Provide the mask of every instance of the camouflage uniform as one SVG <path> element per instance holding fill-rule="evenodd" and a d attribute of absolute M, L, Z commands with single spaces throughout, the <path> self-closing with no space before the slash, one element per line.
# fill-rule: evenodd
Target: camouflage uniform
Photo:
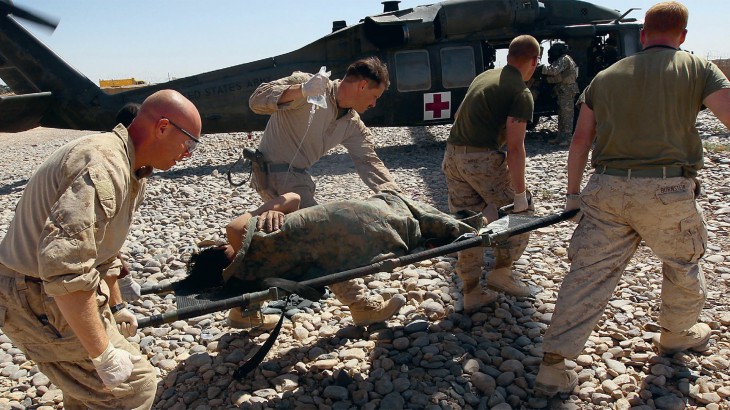
<path fill-rule="evenodd" d="M 327 109 L 317 108 L 309 126 L 311 105 L 304 98 L 283 104 L 277 104 L 281 96 L 291 85 L 303 83 L 312 78 L 311 74 L 296 72 L 288 77 L 260 85 L 251 96 L 249 103 L 251 110 L 259 114 L 271 115 L 261 140 L 259 148 L 270 167 L 270 173 L 255 165 L 252 185 L 265 201 L 288 192 L 300 194 L 302 207 L 317 205 L 314 199 L 315 184 L 307 170 L 331 149 L 342 144 L 348 151 L 358 173 L 363 182 L 375 192 L 383 190 L 399 190 L 388 170 L 374 151 L 370 131 L 361 120 L 359 114 L 352 109 L 343 112 L 337 107 L 336 95 L 341 81 L 337 80 L 328 82 Z"/>
<path fill-rule="evenodd" d="M 258 282 L 266 277 L 279 277 L 299 281 L 364 266 L 390 258 L 404 255 L 423 243 L 425 239 L 453 240 L 464 233 L 475 232 L 473 228 L 428 205 L 416 203 L 394 192 L 383 192 L 365 200 L 336 201 L 298 210 L 286 216 L 283 226 L 277 231 L 267 234 L 255 229 L 257 218 L 250 219 L 241 249 L 232 263 L 224 270 L 224 279 L 236 278 L 250 283 L 255 290 Z M 330 287 L 337 298 L 344 304 L 351 306 L 364 303 L 368 291 L 362 280 L 355 279 L 335 284 Z"/>
<path fill-rule="evenodd" d="M 531 94 L 517 69 L 509 65 L 501 69 L 491 70 L 481 74 L 474 80 L 460 109 L 459 115 L 452 127 L 442 165 L 447 184 L 450 211 L 468 210 L 481 212 L 489 207 L 492 211 L 490 222 L 496 218 L 496 209 L 513 202 L 514 194 L 505 153 L 499 150 L 505 143 L 505 126 L 508 116 L 531 120 L 534 106 Z M 458 253 L 457 273 L 463 282 L 463 293 L 467 293 L 478 286 L 484 262 L 484 248 L 472 248 Z M 529 240 L 529 234 L 515 236 L 500 244 L 494 249 L 496 261 L 495 269 L 510 267 L 522 254 Z"/>
<path fill-rule="evenodd" d="M 554 93 L 557 98 L 559 111 L 558 122 L 558 139 L 564 141 L 570 141 L 572 136 L 573 129 L 574 115 L 575 97 L 579 90 L 577 83 L 578 67 L 569 55 L 565 54 L 554 61 L 549 65 L 543 67 L 542 73 L 547 76 L 545 80 L 549 83 L 554 84 Z"/>
<path fill-rule="evenodd" d="M 579 355 L 593 328 L 602 315 L 625 268 L 642 239 L 662 261 L 663 278 L 659 322 L 666 331 L 678 333 L 687 330 L 697 322 L 706 295 L 705 280 L 698 262 L 705 250 L 707 233 L 701 210 L 694 199 L 698 184 L 694 178 L 702 165 L 702 144 L 694 124 L 698 111 L 707 96 L 730 85 L 719 70 L 702 58 L 675 49 L 653 48 L 621 60 L 599 73 L 581 97 L 594 114 L 597 126 L 592 162 L 596 170 L 581 193 L 582 218 L 572 237 L 569 252 L 571 267 L 561 286 L 551 324 L 546 333 L 543 351 L 572 359 Z M 673 73 L 663 76 L 655 74 L 672 66 Z M 664 98 L 670 89 L 674 98 Z"/>
<path fill-rule="evenodd" d="M 139 349 L 126 341 L 118 331 L 108 305 L 109 290 L 102 278 L 108 275 L 117 276 L 121 265 L 117 255 L 127 236 L 134 212 L 142 200 L 145 184 L 131 169 L 134 162 L 134 148 L 125 128 L 119 125 L 110 133 L 87 136 L 73 141 L 55 152 L 36 172 L 30 180 L 16 208 L 14 217 L 0 246 L 0 327 L 16 346 L 24 352 L 53 383 L 64 392 L 64 408 L 125 409 L 151 408 L 156 390 L 156 377 L 154 369 L 146 359 L 136 362 L 128 380 L 110 391 L 104 386 L 85 350 L 56 305 L 54 297 L 80 291 L 97 290 L 97 303 L 105 331 L 114 347 L 140 356 Z"/>

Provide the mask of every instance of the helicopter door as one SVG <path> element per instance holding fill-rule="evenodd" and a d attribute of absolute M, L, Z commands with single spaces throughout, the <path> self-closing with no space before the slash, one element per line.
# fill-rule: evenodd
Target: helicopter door
<path fill-rule="evenodd" d="M 392 113 L 394 122 L 402 125 L 409 124 L 434 125 L 453 122 L 453 116 L 468 87 L 476 74 L 476 60 L 474 46 L 465 46 L 431 47 L 424 49 L 398 51 L 392 54 L 390 66 L 395 68 L 391 92 L 396 92 Z"/>

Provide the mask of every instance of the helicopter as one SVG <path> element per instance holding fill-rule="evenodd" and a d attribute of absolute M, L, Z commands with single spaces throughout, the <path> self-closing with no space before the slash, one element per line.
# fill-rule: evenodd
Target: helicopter
<path fill-rule="evenodd" d="M 314 73 L 324 65 L 332 72 L 332 78 L 343 78 L 348 65 L 359 58 L 377 56 L 389 66 L 391 86 L 378 101 L 377 106 L 362 114 L 363 122 L 374 127 L 439 125 L 453 122 L 455 113 L 474 77 L 485 70 L 494 68 L 498 50 L 506 50 L 511 40 L 520 34 L 530 34 L 543 44 L 559 41 L 567 45 L 571 56 L 580 68 L 579 86 L 582 90 L 599 70 L 599 52 L 611 39 L 619 59 L 641 51 L 640 38 L 641 23 L 627 16 L 634 8 L 623 13 L 582 0 L 451 0 L 399 10 L 399 1 L 383 1 L 383 12 L 362 18 L 357 24 L 348 25 L 343 21 L 334 21 L 330 33 L 292 52 L 157 84 L 143 86 L 117 93 L 108 93 L 63 60 L 15 20 L 24 19 L 55 28 L 56 22 L 15 6 L 8 0 L 0 0 L 0 76 L 15 95 L 0 96 L 0 132 L 18 132 L 41 126 L 45 127 L 87 130 L 108 130 L 116 125 L 116 113 L 127 103 L 140 103 L 149 95 L 161 89 L 175 89 L 193 102 L 201 113 L 204 134 L 264 130 L 269 117 L 253 113 L 245 102 L 260 84 L 290 75 L 294 70 Z M 548 91 L 535 101 L 535 117 L 557 114 L 557 104 Z"/>

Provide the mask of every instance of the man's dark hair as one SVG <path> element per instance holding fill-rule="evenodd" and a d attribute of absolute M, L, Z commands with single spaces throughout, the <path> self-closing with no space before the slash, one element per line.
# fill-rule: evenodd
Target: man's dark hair
<path fill-rule="evenodd" d="M 187 273 L 187 277 L 178 283 L 177 289 L 194 292 L 223 285 L 223 271 L 230 263 L 225 253 L 225 248 L 221 245 L 204 249 L 191 255 L 186 267 Z"/>
<path fill-rule="evenodd" d="M 384 84 L 386 89 L 388 88 L 390 84 L 387 66 L 378 58 L 373 56 L 357 60 L 348 67 L 345 77 L 342 81 L 348 81 L 365 79 L 367 80 L 374 81 L 377 85 Z"/>
<path fill-rule="evenodd" d="M 119 110 L 116 116 L 116 124 L 122 123 L 125 127 L 128 127 L 137 115 L 141 107 L 141 104 L 135 103 L 127 103 Z"/>

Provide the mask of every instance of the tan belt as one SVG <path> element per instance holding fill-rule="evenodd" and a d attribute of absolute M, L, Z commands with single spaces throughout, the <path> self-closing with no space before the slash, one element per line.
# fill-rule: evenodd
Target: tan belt
<path fill-rule="evenodd" d="M 674 166 L 670 167 L 661 167 L 645 169 L 630 169 L 612 168 L 603 166 L 596 168 L 596 173 L 599 174 L 614 176 L 620 176 L 630 178 L 666 178 L 679 177 L 683 176 L 683 168 Z"/>
<path fill-rule="evenodd" d="M 447 142 L 447 150 L 455 153 L 466 154 L 464 153 L 484 152 L 499 151 L 493 148 L 473 146 L 463 145 L 454 145 Z"/>

